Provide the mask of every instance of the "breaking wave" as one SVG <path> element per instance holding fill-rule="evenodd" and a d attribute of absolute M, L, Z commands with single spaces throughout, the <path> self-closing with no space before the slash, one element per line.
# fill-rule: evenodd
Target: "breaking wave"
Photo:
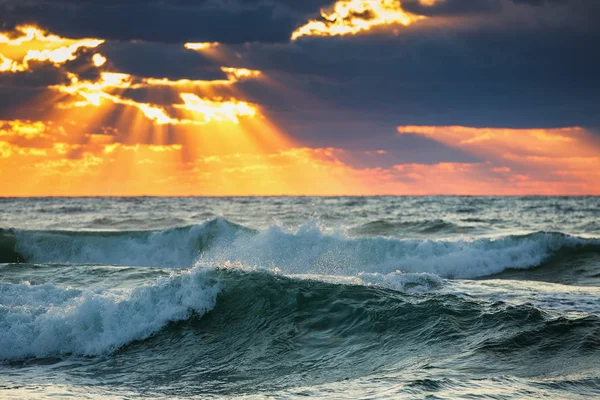
<path fill-rule="evenodd" d="M 293 232 L 276 225 L 260 232 L 235 224 L 223 218 L 217 218 L 198 225 L 154 231 L 131 231 L 109 232 L 79 231 L 44 231 L 8 230 L 0 231 L 0 262 L 56 263 L 61 264 L 93 264 L 188 268 L 197 264 L 214 266 L 229 262 L 239 262 L 244 265 L 272 269 L 276 268 L 288 274 L 321 274 L 353 276 L 360 273 L 387 274 L 397 271 L 434 274 L 444 278 L 477 278 L 496 274 L 508 269 L 526 269 L 539 266 L 556 256 L 563 256 L 583 252 L 600 252 L 600 240 L 570 236 L 565 234 L 540 232 L 531 234 L 469 240 L 425 240 L 372 237 L 349 237 L 342 233 L 326 234 L 316 221 L 310 221 Z"/>
<path fill-rule="evenodd" d="M 42 358 L 73 354 L 92 356 L 114 351 L 133 341 L 147 339 L 170 323 L 202 315 L 214 307 L 219 289 L 219 282 L 207 276 L 205 271 L 196 269 L 179 275 L 161 279 L 153 285 L 141 286 L 131 290 L 85 291 L 59 287 L 48 283 L 41 285 L 0 283 L 0 359 Z"/>
<path fill-rule="evenodd" d="M 256 271 L 195 268 L 187 272 L 127 291 L 110 290 L 84 291 L 62 288 L 52 285 L 0 284 L 0 360 L 16 362 L 33 358 L 62 358 L 74 356 L 104 356 L 117 359 L 122 368 L 133 368 L 149 360 L 169 360 L 152 364 L 154 375 L 168 375 L 174 365 L 196 384 L 232 390 L 215 382 L 245 376 L 245 380 L 236 383 L 236 390 L 242 392 L 257 385 L 288 386 L 362 377 L 394 366 L 402 370 L 433 361 L 430 355 L 449 360 L 461 355 L 483 364 L 493 358 L 498 369 L 518 369 L 523 357 L 506 358 L 507 354 L 525 354 L 529 362 L 552 367 L 553 361 L 598 352 L 597 334 L 600 330 L 600 320 L 594 315 L 555 316 L 529 304 L 513 305 L 502 302 L 483 302 L 451 294 L 391 290 L 378 286 L 328 283 L 320 280 L 293 279 L 275 274 Z M 436 279 L 423 274 L 396 274 L 397 284 L 436 284 Z"/>

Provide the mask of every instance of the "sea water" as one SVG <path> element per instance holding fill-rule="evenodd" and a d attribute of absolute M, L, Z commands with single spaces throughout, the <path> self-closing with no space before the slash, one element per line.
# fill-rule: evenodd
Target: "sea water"
<path fill-rule="evenodd" d="M 387 197 L 145 198 L 62 198 L 0 199 L 0 398 L 54 398 L 64 396 L 93 399 L 188 398 L 454 398 L 475 399 L 600 398 L 600 197 Z"/>

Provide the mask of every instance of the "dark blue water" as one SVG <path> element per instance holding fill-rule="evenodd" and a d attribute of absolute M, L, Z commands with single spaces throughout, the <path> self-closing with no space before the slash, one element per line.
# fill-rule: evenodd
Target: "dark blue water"
<path fill-rule="evenodd" d="M 0 398 L 49 398 L 59 396 L 82 398 L 290 398 L 301 397 L 330 398 L 600 398 L 600 198 L 486 198 L 466 197 L 290 198 L 122 198 L 0 199 Z"/>

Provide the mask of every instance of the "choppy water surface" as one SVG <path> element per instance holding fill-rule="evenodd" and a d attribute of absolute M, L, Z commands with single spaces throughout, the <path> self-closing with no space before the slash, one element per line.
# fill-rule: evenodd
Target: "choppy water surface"
<path fill-rule="evenodd" d="M 426 398 L 600 398 L 600 198 L 491 198 L 464 197 L 290 198 L 78 198 L 0 199 L 0 398 L 153 398 Z"/>

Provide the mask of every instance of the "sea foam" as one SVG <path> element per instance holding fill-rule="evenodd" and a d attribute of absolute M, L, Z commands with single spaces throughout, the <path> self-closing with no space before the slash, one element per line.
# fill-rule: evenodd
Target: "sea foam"
<path fill-rule="evenodd" d="M 90 356 L 111 352 L 135 340 L 147 339 L 169 323 L 187 319 L 194 314 L 201 315 L 214 308 L 220 287 L 219 282 L 200 269 L 194 269 L 181 274 L 159 279 L 154 285 L 141 286 L 131 290 L 78 290 L 58 287 L 51 284 L 36 285 L 0 283 L 0 359 L 8 360 L 35 357 L 40 358 L 72 354 Z"/>
<path fill-rule="evenodd" d="M 322 274 L 351 276 L 361 273 L 389 274 L 396 271 L 434 274 L 444 278 L 474 278 L 499 273 L 507 269 L 524 269 L 538 266 L 558 251 L 576 251 L 583 248 L 600 248 L 600 240 L 580 238 L 559 233 L 538 233 L 491 238 L 448 240 L 423 240 L 376 237 L 362 238 L 349 237 L 341 233 L 327 235 L 314 220 L 293 231 L 275 225 L 259 232 L 232 223 L 220 217 L 199 225 L 158 231 L 136 232 L 76 232 L 14 231 L 17 243 L 17 250 L 29 263 L 65 263 L 188 268 L 196 264 L 222 265 L 226 262 L 239 262 L 244 265 L 278 270 L 288 274 Z"/>

